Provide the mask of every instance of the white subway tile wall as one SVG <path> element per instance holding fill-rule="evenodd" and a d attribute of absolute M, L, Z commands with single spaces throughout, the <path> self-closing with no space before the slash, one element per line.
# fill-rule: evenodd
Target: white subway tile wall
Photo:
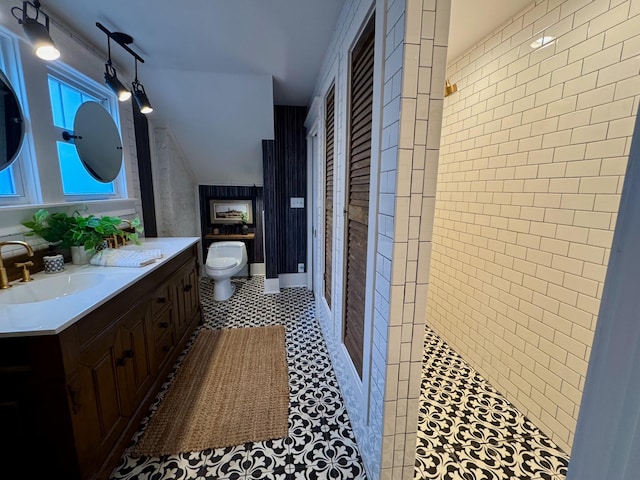
<path fill-rule="evenodd" d="M 427 295 L 435 203 L 436 179 L 440 139 L 448 32 L 450 17 L 450 2 L 427 0 L 409 0 L 393 2 L 388 9 L 396 8 L 398 14 L 388 17 L 383 124 L 383 158 L 388 155 L 389 161 L 380 166 L 383 174 L 393 172 L 397 182 L 380 191 L 379 216 L 394 228 L 378 232 L 378 257 L 391 264 L 391 272 L 379 271 L 376 283 L 376 305 L 384 305 L 384 309 L 375 308 L 377 317 L 389 320 L 376 323 L 375 328 L 389 329 L 385 360 L 384 345 L 374 345 L 378 352 L 377 361 L 386 369 L 381 479 L 412 478 L 415 464 L 417 413 L 420 391 Z M 404 65 L 397 65 L 388 60 L 402 56 Z M 401 12 L 395 7 L 398 2 L 406 9 Z M 403 29 L 404 37 L 398 38 L 397 33 Z M 400 107 L 399 122 L 396 104 Z"/>
<path fill-rule="evenodd" d="M 325 303 L 318 298 L 318 313 L 368 474 L 373 479 L 412 478 L 414 469 L 418 399 L 419 395 L 428 279 L 435 203 L 435 190 L 443 104 L 443 92 L 450 3 L 442 1 L 427 0 L 376 1 L 377 16 L 384 14 L 384 41 L 381 132 L 378 192 L 372 191 L 371 196 L 377 195 L 377 236 L 375 256 L 375 290 L 373 294 L 373 342 L 369 349 L 371 360 L 369 391 L 363 392 L 344 371 L 349 369 L 344 356 L 339 354 L 341 338 L 342 270 L 344 224 L 342 214 L 335 218 L 334 266 L 333 311 L 329 311 Z M 348 54 L 347 32 L 363 22 L 368 2 L 346 1 L 315 94 L 323 96 L 331 82 L 332 76 L 336 75 L 336 134 L 335 185 L 336 212 L 342 211 L 344 200 L 344 148 L 346 135 L 345 112 L 347 89 L 344 56 Z M 363 395 L 369 406 L 368 416 L 362 405 Z"/>
<path fill-rule="evenodd" d="M 522 13 L 448 66 L 447 75 L 459 90 L 445 100 L 437 188 L 427 323 L 567 452 L 571 448 L 610 249 L 635 116 L 640 98 L 640 0 L 612 1 L 537 0 Z M 529 44 L 542 35 L 555 36 L 554 42 L 534 51 Z"/>

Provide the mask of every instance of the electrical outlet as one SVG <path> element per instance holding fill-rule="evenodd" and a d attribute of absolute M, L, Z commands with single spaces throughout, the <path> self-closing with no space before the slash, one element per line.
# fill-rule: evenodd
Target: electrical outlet
<path fill-rule="evenodd" d="M 298 263 L 298 273 L 304 273 L 305 269 L 305 264 L 303 263 Z"/>
<path fill-rule="evenodd" d="M 304 208 L 304 197 L 291 197 L 290 200 L 290 207 L 293 208 Z"/>

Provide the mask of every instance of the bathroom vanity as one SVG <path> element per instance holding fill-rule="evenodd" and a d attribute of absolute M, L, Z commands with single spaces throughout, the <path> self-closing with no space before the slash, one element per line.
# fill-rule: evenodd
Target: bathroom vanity
<path fill-rule="evenodd" d="M 3 478 L 45 478 L 90 479 L 107 478 L 132 438 L 153 399 L 202 316 L 198 284 L 197 238 L 164 238 L 147 241 L 146 248 L 160 247 L 164 257 L 150 265 L 138 268 L 81 266 L 69 268 L 65 275 L 91 274 L 100 281 L 84 290 L 60 298 L 25 304 L 3 304 L 0 291 L 0 459 Z M 44 274 L 35 274 L 33 285 Z"/>

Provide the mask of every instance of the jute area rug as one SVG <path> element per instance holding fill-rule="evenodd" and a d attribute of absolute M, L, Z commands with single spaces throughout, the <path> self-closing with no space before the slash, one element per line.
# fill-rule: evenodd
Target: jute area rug
<path fill-rule="evenodd" d="M 283 326 L 270 326 L 222 330 L 202 330 L 198 335 L 161 404 L 152 417 L 141 439 L 129 455 L 134 456 L 160 456 L 237 445 L 245 443 L 285 437 L 288 433 L 289 392 L 285 345 L 285 331 Z"/>

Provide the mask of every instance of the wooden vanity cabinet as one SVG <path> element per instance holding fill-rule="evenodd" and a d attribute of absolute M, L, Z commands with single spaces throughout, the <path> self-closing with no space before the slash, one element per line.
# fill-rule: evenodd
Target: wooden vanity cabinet
<path fill-rule="evenodd" d="M 18 469 L 15 478 L 26 478 L 23 462 L 27 462 L 28 476 L 36 478 L 95 479 L 107 478 L 138 427 L 157 391 L 201 318 L 198 282 L 197 245 L 194 245 L 57 335 L 7 338 L 0 338 L 0 378 L 2 389 L 0 396 L 0 420 L 7 415 L 15 416 L 9 427 L 0 429 L 0 447 L 7 445 L 7 450 L 0 450 L 2 465 L 14 464 Z"/>

